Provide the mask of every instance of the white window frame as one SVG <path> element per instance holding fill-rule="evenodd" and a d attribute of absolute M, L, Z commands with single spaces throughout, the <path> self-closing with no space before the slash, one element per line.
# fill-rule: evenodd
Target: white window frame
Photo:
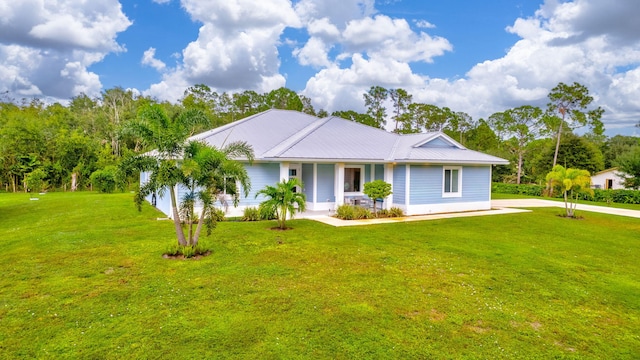
<path fill-rule="evenodd" d="M 360 191 L 348 191 L 344 188 L 344 194 L 352 196 L 363 195 L 363 190 L 365 178 L 365 166 L 363 165 L 345 165 L 344 170 L 344 177 L 342 178 L 346 178 L 346 173 L 347 169 L 359 169 L 360 171 Z"/>
<path fill-rule="evenodd" d="M 462 176 L 463 168 L 460 166 L 443 166 L 442 187 L 442 197 L 462 197 Z M 453 170 L 457 170 L 458 174 L 457 178 L 458 190 L 457 192 L 450 192 L 452 191 L 447 192 L 446 186 L 447 170 L 451 171 L 451 181 L 453 178 Z M 450 185 L 454 182 L 450 181 Z"/>

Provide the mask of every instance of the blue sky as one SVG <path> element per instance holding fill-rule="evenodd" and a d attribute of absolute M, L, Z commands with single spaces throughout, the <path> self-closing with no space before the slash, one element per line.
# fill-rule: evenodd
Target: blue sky
<path fill-rule="evenodd" d="M 0 0 L 0 92 L 8 92 L 15 98 L 34 96 L 61 101 L 82 93 L 97 97 L 106 89 L 119 86 L 163 100 L 177 101 L 188 86 L 203 82 L 219 92 L 250 90 L 266 92 L 283 85 L 310 98 L 317 109 L 365 111 L 361 94 L 373 85 L 409 90 L 416 102 L 430 103 L 465 112 L 478 119 L 509 108 L 527 104 L 545 106 L 549 90 L 560 82 L 580 82 L 589 88 L 596 104 L 606 109 L 604 120 L 608 134 L 637 134 L 640 109 L 640 0 L 494 0 L 490 1 L 346 0 L 134 0 L 89 2 L 81 0 Z"/>

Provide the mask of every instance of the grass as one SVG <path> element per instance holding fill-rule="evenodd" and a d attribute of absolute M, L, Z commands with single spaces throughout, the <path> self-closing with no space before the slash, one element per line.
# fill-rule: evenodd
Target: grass
<path fill-rule="evenodd" d="M 295 230 L 271 231 L 274 222 L 222 222 L 207 241 L 214 254 L 200 260 L 165 260 L 160 255 L 174 241 L 171 222 L 155 220 L 160 215 L 148 206 L 140 213 L 135 210 L 130 194 L 50 193 L 33 202 L 24 194 L 0 194 L 0 235 L 4 255 L 0 258 L 0 358 L 147 358 L 239 358 L 414 359 L 501 358 L 632 359 L 640 357 L 640 220 L 583 212 L 584 220 L 560 219 L 558 209 L 537 209 L 529 213 L 357 227 L 335 228 L 308 220 L 295 220 L 288 223 Z"/>
<path fill-rule="evenodd" d="M 534 196 L 515 194 L 504 194 L 492 193 L 492 199 L 539 199 L 556 201 L 560 202 L 564 202 L 564 198 L 558 198 L 544 197 Z M 616 208 L 625 209 L 636 210 L 640 210 L 640 204 L 630 204 L 616 203 L 612 202 L 608 204 L 603 202 L 597 202 L 591 201 L 579 200 L 578 204 L 592 205 L 599 206 Z"/>

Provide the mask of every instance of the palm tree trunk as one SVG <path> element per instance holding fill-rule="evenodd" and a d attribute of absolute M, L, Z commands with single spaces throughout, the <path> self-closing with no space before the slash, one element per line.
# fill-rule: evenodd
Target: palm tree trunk
<path fill-rule="evenodd" d="M 181 246 L 186 246 L 187 244 L 181 222 L 180 217 L 177 206 L 177 201 L 174 187 L 172 185 L 169 190 L 170 193 L 172 210 L 174 225 L 178 242 Z"/>
<path fill-rule="evenodd" d="M 199 221 L 196 228 L 195 233 L 193 237 L 192 244 L 194 247 L 197 246 L 199 238 L 204 221 L 206 206 L 203 206 L 203 208 L 199 218 Z"/>
<path fill-rule="evenodd" d="M 286 227 L 286 220 L 287 212 L 286 207 L 283 206 L 280 211 L 282 216 L 281 215 L 280 224 L 280 229 L 284 230 Z"/>

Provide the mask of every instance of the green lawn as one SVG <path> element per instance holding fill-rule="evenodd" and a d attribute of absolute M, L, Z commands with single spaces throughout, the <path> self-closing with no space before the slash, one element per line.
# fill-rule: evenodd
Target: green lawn
<path fill-rule="evenodd" d="M 636 210 L 640 210 L 640 204 L 632 204 L 614 203 L 612 202 L 608 204 L 603 202 L 599 202 L 579 200 L 578 204 L 592 205 L 599 206 L 626 209 Z M 561 198 L 556 198 L 544 197 L 532 196 L 516 194 L 504 194 L 492 193 L 492 199 L 536 199 L 549 200 L 561 202 L 565 201 Z"/>
<path fill-rule="evenodd" d="M 50 193 L 33 202 L 24 194 L 0 194 L 0 236 L 3 252 L 0 262 L 0 358 L 64 358 L 189 359 L 212 358 L 263 359 L 311 358 L 316 359 L 514 359 L 635 359 L 640 358 L 640 220 L 582 212 L 584 220 L 569 220 L 556 216 L 562 209 L 537 209 L 529 213 L 357 227 L 335 228 L 308 220 L 296 220 L 288 223 L 296 229 L 284 232 L 269 230 L 276 222 L 222 222 L 207 241 L 214 254 L 199 260 L 166 260 L 160 256 L 173 241 L 172 223 L 155 219 L 161 215 L 147 206 L 137 213 L 130 194 Z"/>

